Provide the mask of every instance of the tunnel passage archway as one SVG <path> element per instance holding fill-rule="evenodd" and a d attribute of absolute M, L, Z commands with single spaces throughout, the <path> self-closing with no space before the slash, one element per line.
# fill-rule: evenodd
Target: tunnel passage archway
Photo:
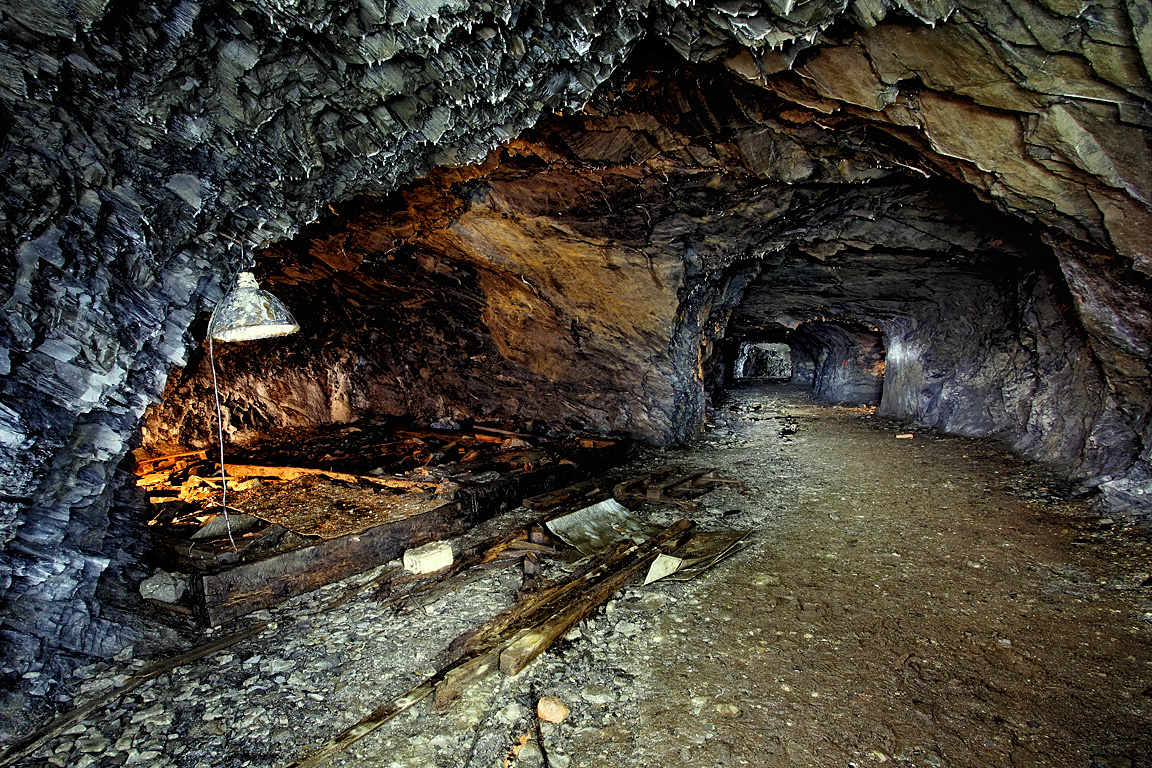
<path fill-rule="evenodd" d="M 792 379 L 794 372 L 792 349 L 786 342 L 749 341 L 745 340 L 738 343 L 732 369 L 732 378 L 736 383 L 754 381 L 788 381 Z"/>
<path fill-rule="evenodd" d="M 1122 11 L 1091 20 L 1029 5 L 1043 40 L 993 6 L 848 9 L 817 3 L 718 11 L 696 3 L 662 7 L 648 19 L 629 2 L 601 11 L 556 6 L 516 15 L 463 6 L 429 17 L 397 3 L 394 17 L 352 7 L 326 14 L 322 2 L 260 11 L 223 3 L 84 6 L 34 3 L 5 17 L 5 70 L 0 96 L 11 113 L 5 209 L 2 446 L 11 491 L 2 498 L 4 631 L 13 677 L 45 669 L 46 648 L 91 653 L 109 649 L 106 632 L 84 632 L 102 614 L 95 589 L 101 572 L 124 559 L 119 522 L 108 515 L 115 469 L 172 365 L 185 363 L 188 328 L 219 296 L 228 237 L 259 244 L 287 238 L 323 210 L 361 192 L 385 194 L 436 165 L 472 161 L 552 109 L 580 108 L 643 34 L 667 40 L 685 60 L 718 62 L 701 79 L 709 99 L 653 88 L 659 107 L 621 115 L 605 92 L 583 117 L 506 151 L 508 175 L 488 179 L 484 168 L 449 173 L 450 204 L 490 204 L 466 223 L 497 237 L 460 241 L 466 229 L 398 222 L 401 238 L 436 271 L 467 267 L 487 275 L 521 322 L 495 326 L 511 362 L 547 383 L 590 341 L 580 321 L 593 307 L 563 304 L 545 278 L 512 268 L 523 248 L 483 252 L 475 243 L 526 244 L 556 231 L 600 257 L 622 245 L 609 262 L 664 282 L 663 268 L 683 271 L 673 310 L 655 323 L 595 328 L 611 403 L 588 392 L 559 399 L 565 417 L 677 439 L 692 433 L 704 406 L 698 382 L 714 380 L 714 345 L 734 322 L 755 326 L 783 313 L 809 321 L 827 308 L 788 288 L 795 284 L 882 330 L 889 351 L 882 411 L 972 434 L 1003 434 L 1032 455 L 1065 460 L 1122 508 L 1145 499 L 1150 481 L 1148 258 L 1148 77 L 1139 46 L 1148 25 Z M 318 383 L 302 404 L 272 392 L 247 414 L 246 430 L 280 419 L 355 417 L 365 412 L 341 381 L 368 385 L 359 355 L 327 335 L 305 354 Z M 657 408 L 621 392 L 637 381 L 617 376 L 634 339 L 674 364 L 645 371 L 640 391 L 667 396 Z M 554 310 L 552 326 L 572 338 L 540 358 L 523 319 Z M 427 413 L 476 408 L 463 387 L 425 406 Z M 498 393 L 527 391 L 522 377 L 479 367 Z M 615 96 L 646 91 L 653 79 L 612 83 Z M 287 286 L 296 278 L 264 260 L 263 277 Z M 1014 237 L 986 224 L 1006 213 L 1021 226 Z M 279 359 L 235 369 L 268 382 L 263 365 L 285 370 Z M 877 287 L 864 307 L 861 288 L 884 275 L 900 290 Z M 358 250 L 387 257 L 394 245 L 366 239 Z M 533 167 L 554 169 L 537 186 L 518 184 Z M 671 110 L 693 114 L 696 122 L 648 118 Z M 919 270 L 927 253 L 939 267 L 930 280 Z M 764 276 L 782 278 L 784 293 L 768 291 Z M 955 276 L 962 286 L 954 297 L 939 289 Z M 340 236 L 324 254 L 339 265 Z"/>
<path fill-rule="evenodd" d="M 818 397 L 831 402 L 856 405 L 876 405 L 880 402 L 884 384 L 885 354 L 879 330 L 842 324 L 832 321 L 815 321 L 801 324 L 790 336 L 794 361 L 794 381 L 810 386 Z"/>

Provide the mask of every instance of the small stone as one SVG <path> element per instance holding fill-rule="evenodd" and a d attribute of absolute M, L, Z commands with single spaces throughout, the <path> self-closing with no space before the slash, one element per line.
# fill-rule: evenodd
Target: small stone
<path fill-rule="evenodd" d="M 510 724 L 516 723 L 528 714 L 527 709 L 523 706 L 516 702 L 512 702 L 500 711 L 498 716 L 501 721 Z"/>
<path fill-rule="evenodd" d="M 545 696 L 538 701 L 537 710 L 537 715 L 540 720 L 553 723 L 560 723 L 564 721 L 570 712 L 570 709 L 562 702 L 558 698 L 550 696 Z"/>
<path fill-rule="evenodd" d="M 540 748 L 535 741 L 527 741 L 520 749 L 517 755 L 516 765 L 526 768 L 533 766 L 538 766 L 543 765 L 543 754 Z"/>
<path fill-rule="evenodd" d="M 106 751 L 111 744 L 110 740 L 100 735 L 80 737 L 75 743 L 75 747 L 82 753 L 102 753 Z"/>
<path fill-rule="evenodd" d="M 614 631 L 619 635 L 626 637 L 631 637 L 635 635 L 640 631 L 640 627 L 636 623 L 628 621 L 622 621 L 617 624 Z"/>
<path fill-rule="evenodd" d="M 151 765 L 160 757 L 161 753 L 155 750 L 147 750 L 140 752 L 133 750 L 129 750 L 127 759 L 124 765 Z"/>
<path fill-rule="evenodd" d="M 166 603 L 176 603 L 186 591 L 188 585 L 187 578 L 182 574 L 169 573 L 162 570 L 140 583 L 139 592 L 143 598 L 156 600 Z"/>
<path fill-rule="evenodd" d="M 581 699 L 589 703 L 596 705 L 604 705 L 614 701 L 616 697 L 609 689 L 604 686 L 594 684 L 585 687 L 581 693 Z"/>

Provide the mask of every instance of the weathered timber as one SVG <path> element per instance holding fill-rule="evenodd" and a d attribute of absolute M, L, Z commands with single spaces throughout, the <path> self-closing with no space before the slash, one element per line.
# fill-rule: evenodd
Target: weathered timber
<path fill-rule="evenodd" d="M 608 497 L 616 481 L 606 476 L 602 476 L 567 486 L 558 490 L 536 495 L 526 498 L 522 502 L 523 506 L 535 510 L 549 510 L 560 505 L 569 505 L 574 503 L 586 506 L 602 500 Z"/>
<path fill-rule="evenodd" d="M 668 541 L 693 527 L 691 521 L 682 520 L 641 544 L 623 540 L 586 561 L 564 581 L 530 595 L 479 627 L 466 631 L 451 642 L 443 657 L 447 663 L 499 644 L 516 632 L 536 625 L 568 606 L 584 602 L 584 595 L 595 589 L 599 582 L 619 570 L 638 557 L 646 557 Z"/>
<path fill-rule="evenodd" d="M 694 525 L 688 520 L 681 520 L 627 554 L 614 569 L 592 585 L 569 605 L 538 624 L 519 633 L 500 654 L 500 671 L 509 675 L 516 674 L 561 636 L 591 613 L 601 604 L 650 564 L 653 559 L 664 550 L 673 550 L 681 544 L 680 537 Z"/>
<path fill-rule="evenodd" d="M 150 469 L 166 463 L 176 464 L 178 460 L 193 457 L 202 460 L 207 458 L 207 449 L 196 450 L 148 458 L 137 458 L 137 472 L 157 471 L 154 469 Z"/>
<path fill-rule="evenodd" d="M 436 684 L 450 670 L 444 670 L 398 697 L 383 704 L 362 720 L 339 734 L 331 740 L 305 756 L 286 765 L 285 768 L 316 768 L 322 765 L 330 758 L 347 750 L 350 746 L 376 730 L 393 718 L 432 693 Z"/>
<path fill-rule="evenodd" d="M 276 478 L 280 480 L 292 480 L 307 476 L 318 476 L 354 484 L 365 483 L 404 489 L 431 490 L 436 488 L 437 483 L 394 478 L 378 477 L 352 474 L 331 470 L 300 467 L 225 464 L 226 472 L 229 479 L 254 477 L 269 478 Z"/>
<path fill-rule="evenodd" d="M 494 645 L 510 631 L 514 631 L 532 625 L 544 611 L 581 589 L 587 580 L 594 579 L 637 545 L 629 541 L 622 541 L 582 563 L 566 580 L 533 594 L 529 597 L 520 601 L 479 627 L 466 631 L 452 641 L 442 657 L 444 661 L 449 663 Z"/>
<path fill-rule="evenodd" d="M 241 631 L 214 640 L 177 656 L 161 660 L 148 665 L 127 679 L 122 685 L 103 695 L 94 697 L 91 701 L 59 716 L 46 726 L 24 737 L 0 751 L 0 767 L 9 766 L 40 748 L 45 742 L 107 704 L 118 699 L 152 679 L 261 633 L 268 627 L 268 623 L 260 623 Z"/>
<path fill-rule="evenodd" d="M 464 659 L 452 665 L 451 670 L 436 686 L 433 707 L 440 712 L 446 711 L 463 693 L 471 685 L 485 678 L 499 668 L 501 648 L 494 648 Z"/>
<path fill-rule="evenodd" d="M 203 576 L 198 580 L 201 590 L 203 617 L 210 626 L 216 626 L 327 584 L 370 569 L 394 558 L 410 547 L 461 534 L 479 521 L 480 511 L 466 508 L 456 502 L 449 502 L 430 511 L 401 520 L 376 526 L 363 531 L 317 542 L 313 545 Z"/>
<path fill-rule="evenodd" d="M 667 480 L 651 484 L 647 486 L 645 494 L 646 498 L 653 500 L 663 500 L 664 494 L 668 491 L 679 486 L 689 483 L 715 470 L 703 469 L 699 469 L 684 475 L 677 475 Z"/>
<path fill-rule="evenodd" d="M 484 432 L 511 437 L 515 437 L 530 440 L 539 440 L 540 436 L 490 427 L 480 426 L 474 426 L 473 429 L 478 432 Z"/>
<path fill-rule="evenodd" d="M 616 484 L 613 488 L 613 497 L 621 501 L 627 497 L 642 496 L 638 489 L 659 481 L 673 475 L 679 474 L 680 466 L 666 466 L 648 473 L 629 478 Z"/>

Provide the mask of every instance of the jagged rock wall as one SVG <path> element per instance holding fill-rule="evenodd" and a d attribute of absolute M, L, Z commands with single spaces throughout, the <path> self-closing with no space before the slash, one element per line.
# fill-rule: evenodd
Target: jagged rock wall
<path fill-rule="evenodd" d="M 879 332 L 868 329 L 856 328 L 835 322 L 818 321 L 802 324 L 789 337 L 799 359 L 805 360 L 805 368 L 811 365 L 811 388 L 816 395 L 831 402 L 850 405 L 879 405 L 884 387 L 885 358 L 886 354 Z"/>
<path fill-rule="evenodd" d="M 622 59 L 641 30 L 639 10 L 630 4 L 548 10 L 511 4 L 170 2 L 144 4 L 35 1 L 5 6 L 0 54 L 0 93 L 6 118 L 2 242 L 5 320 L 0 332 L 0 431 L 5 479 L 0 508 L 0 591 L 4 596 L 5 675 L 15 679 L 52 661 L 42 642 L 81 652 L 103 652 L 100 633 L 85 636 L 97 576 L 108 561 L 108 478 L 137 432 L 143 410 L 160 396 L 168 369 L 186 361 L 188 327 L 199 309 L 212 306 L 239 255 L 231 240 L 249 247 L 287 237 L 331 202 L 363 191 L 385 192 L 441 163 L 471 160 L 530 125 L 542 111 L 579 105 Z"/>
<path fill-rule="evenodd" d="M 761 128 L 721 137 L 693 162 L 739 165 L 754 178 L 817 184 L 831 173 L 850 183 L 886 176 L 901 164 L 927 176 L 949 175 L 1030 222 L 1055 251 L 1074 304 L 1091 362 L 1102 370 L 1099 415 L 1087 443 L 1125 457 L 1104 487 L 1136 497 L 1148 486 L 1144 472 L 1152 445 L 1147 362 L 1152 345 L 1149 293 L 1149 15 L 1143 3 L 953 3 L 948 0 L 693 4 L 647 1 L 561 5 L 363 0 L 353 5 L 307 0 L 291 4 L 168 0 L 147 4 L 31 0 L 4 7 L 0 76 L 5 128 L 0 249 L 4 321 L 0 331 L 0 446 L 5 488 L 0 499 L 0 582 L 6 679 L 51 669 L 60 660 L 45 648 L 104 653 L 108 635 L 84 632 L 99 608 L 92 597 L 98 575 L 117 552 L 107 517 L 113 468 L 132 442 L 145 408 L 159 398 L 169 368 L 185 363 L 192 320 L 215 303 L 239 255 L 227 243 L 254 246 L 288 238 L 330 204 L 364 192 L 384 195 L 436 165 L 475 161 L 550 110 L 580 106 L 645 33 L 666 39 L 687 60 L 715 60 L 795 104 L 762 122 L 752 106 L 726 111 Z M 646 239 L 682 255 L 686 285 L 668 357 L 691 369 L 706 363 L 716 318 L 731 310 L 736 261 L 772 255 L 784 244 L 823 252 L 835 238 L 808 239 L 792 223 L 800 211 L 820 230 L 845 211 L 815 189 L 784 186 L 747 196 L 735 209 L 756 222 L 755 236 L 733 242 L 726 224 L 697 215 L 709 194 L 677 199 Z M 621 125 L 582 142 L 610 157 L 625 151 L 645 159 L 697 151 Z M 887 133 L 904 151 L 851 151 L 862 123 Z M 689 424 L 704 395 L 679 391 L 672 421 Z M 809 136 L 843 129 L 832 153 Z"/>

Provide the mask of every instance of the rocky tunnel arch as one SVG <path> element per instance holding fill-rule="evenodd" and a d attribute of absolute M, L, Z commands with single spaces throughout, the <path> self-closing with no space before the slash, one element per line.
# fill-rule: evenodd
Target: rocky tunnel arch
<path fill-rule="evenodd" d="M 881 333 L 877 330 L 829 320 L 804 323 L 790 334 L 794 361 L 794 380 L 810 386 L 818 397 L 835 403 L 858 405 L 879 405 L 884 386 L 885 354 Z"/>
<path fill-rule="evenodd" d="M 1031 455 L 1062 461 L 1121 509 L 1141 504 L 1149 486 L 1149 192 L 1147 20 L 1118 6 L 1062 12 L 1043 5 L 883 4 L 717 7 L 620 3 L 603 8 L 457 4 L 432 11 L 423 4 L 279 7 L 222 3 L 76 6 L 43 0 L 8 9 L 0 90 L 7 112 L 0 427 L 7 490 L 1 499 L 5 676 L 16 689 L 25 673 L 57 680 L 73 654 L 105 653 L 125 640 L 98 585 L 134 558 L 132 534 L 110 510 L 118 463 L 165 386 L 195 392 L 197 324 L 217 300 L 229 272 L 228 238 L 271 249 L 259 261 L 260 275 L 276 290 L 310 296 L 317 285 L 338 286 L 327 322 L 308 344 L 231 362 L 237 431 L 303 418 L 341 420 L 395 407 L 427 415 L 474 410 L 478 395 L 514 410 L 499 394 L 591 375 L 602 391 L 555 399 L 556 417 L 658 440 L 684 440 L 699 426 L 723 335 L 788 317 L 807 323 L 834 308 L 882 331 L 888 352 L 881 411 L 969 434 L 1000 434 Z M 460 300 L 460 334 L 432 340 L 445 359 L 499 361 L 435 394 L 412 361 L 395 386 L 370 387 L 377 374 L 349 340 L 381 295 L 432 313 L 440 295 Z M 643 36 L 671 47 L 679 58 L 701 64 L 692 87 L 660 88 L 663 77 L 641 61 L 586 105 Z M 579 300 L 579 269 L 554 282 L 553 265 L 592 262 L 614 277 L 604 288 L 646 297 L 638 318 Z M 417 311 L 355 342 L 392 350 L 423 327 Z M 295 371 L 300 397 L 270 390 L 252 400 L 269 366 Z M 510 140 L 551 110 L 572 110 L 571 118 L 521 142 Z M 349 201 L 360 193 L 385 202 L 387 221 Z M 614 99 L 647 95 L 658 105 L 620 111 Z M 552 345 L 541 351 L 530 332 L 545 317 Z M 388 203 L 388 194 L 425 175 L 433 180 Z M 288 243 L 331 205 L 335 212 L 293 245 Z M 565 245 L 532 255 L 542 238 Z M 421 275 L 423 287 L 387 280 Z M 450 294 L 472 280 L 480 291 Z"/>

